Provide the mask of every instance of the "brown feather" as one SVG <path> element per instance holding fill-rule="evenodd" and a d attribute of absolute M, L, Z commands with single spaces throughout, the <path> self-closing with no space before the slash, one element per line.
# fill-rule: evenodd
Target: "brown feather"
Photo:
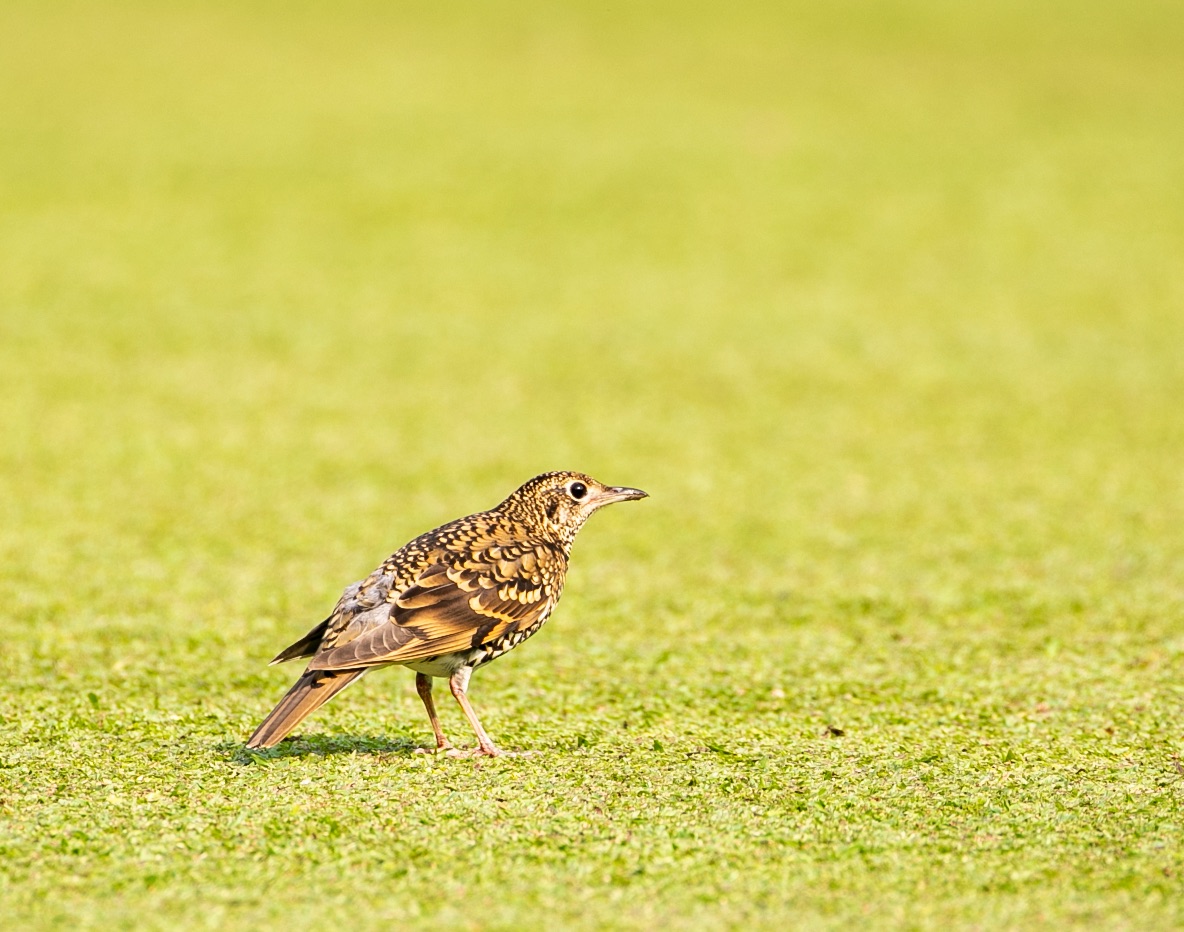
<path fill-rule="evenodd" d="M 341 638 L 334 645 L 320 648 L 309 667 L 324 670 L 416 662 L 459 651 L 469 650 L 527 628 L 549 613 L 561 590 L 562 581 L 538 577 L 538 583 L 532 582 L 520 558 L 487 560 L 470 556 L 457 566 L 428 565 L 393 601 L 388 622 L 372 627 L 349 639 Z"/>
<path fill-rule="evenodd" d="M 313 656 L 319 648 L 329 624 L 330 619 L 326 619 L 311 630 L 303 637 L 282 651 L 270 661 L 270 665 L 281 663 L 296 659 Z"/>
<path fill-rule="evenodd" d="M 366 671 L 364 668 L 340 671 L 307 670 L 299 679 L 255 731 L 245 746 L 250 749 L 270 748 L 285 738 L 300 722 Z"/>

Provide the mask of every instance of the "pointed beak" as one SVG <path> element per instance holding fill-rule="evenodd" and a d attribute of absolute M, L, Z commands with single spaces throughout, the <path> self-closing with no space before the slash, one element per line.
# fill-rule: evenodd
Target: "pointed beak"
<path fill-rule="evenodd" d="M 648 493 L 637 488 L 623 487 L 606 487 L 602 493 L 598 496 L 599 504 L 608 504 L 623 501 L 642 499 L 648 497 Z"/>

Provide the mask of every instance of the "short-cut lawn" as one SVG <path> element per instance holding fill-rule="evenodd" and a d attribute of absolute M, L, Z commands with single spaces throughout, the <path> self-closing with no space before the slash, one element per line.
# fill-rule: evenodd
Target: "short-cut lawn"
<path fill-rule="evenodd" d="M 1184 921 L 1184 23 L 1177 2 L 850 0 L 834 3 L 95 3 L 13 0 L 0 7 L 0 912 L 9 928 L 722 928 L 1180 928 Z M 539 636 L 474 676 L 471 697 L 495 741 L 530 755 L 468 762 L 415 754 L 431 737 L 408 670 L 378 671 L 306 721 L 296 741 L 254 756 L 242 744 L 299 670 L 265 663 L 325 615 L 341 590 L 415 533 L 496 502 L 531 474 L 563 467 L 649 490 L 652 499 L 596 515 L 577 541 L 565 599 Z M 439 704 L 454 740 L 473 740 L 446 692 Z"/>

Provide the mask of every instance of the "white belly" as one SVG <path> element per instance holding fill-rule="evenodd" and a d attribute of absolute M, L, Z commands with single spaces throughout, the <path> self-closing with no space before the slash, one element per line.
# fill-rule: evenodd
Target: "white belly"
<path fill-rule="evenodd" d="M 432 659 L 402 664 L 416 672 L 435 677 L 448 678 L 459 669 L 466 666 L 475 666 L 483 656 L 481 650 L 469 650 L 444 655 Z"/>

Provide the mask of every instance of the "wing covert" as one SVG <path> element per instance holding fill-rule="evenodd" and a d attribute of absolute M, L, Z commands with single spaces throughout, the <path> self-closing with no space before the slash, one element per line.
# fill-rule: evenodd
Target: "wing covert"
<path fill-rule="evenodd" d="M 531 628 L 546 616 L 559 596 L 563 575 L 544 572 L 547 563 L 555 557 L 541 546 L 490 543 L 491 547 L 459 553 L 451 548 L 436 549 L 408 587 L 389 591 L 383 605 L 366 610 L 365 616 L 387 614 L 386 620 L 368 616 L 353 635 L 351 622 L 333 644 L 328 644 L 313 658 L 309 668 L 331 670 L 428 660 L 449 653 L 470 650 Z"/>

